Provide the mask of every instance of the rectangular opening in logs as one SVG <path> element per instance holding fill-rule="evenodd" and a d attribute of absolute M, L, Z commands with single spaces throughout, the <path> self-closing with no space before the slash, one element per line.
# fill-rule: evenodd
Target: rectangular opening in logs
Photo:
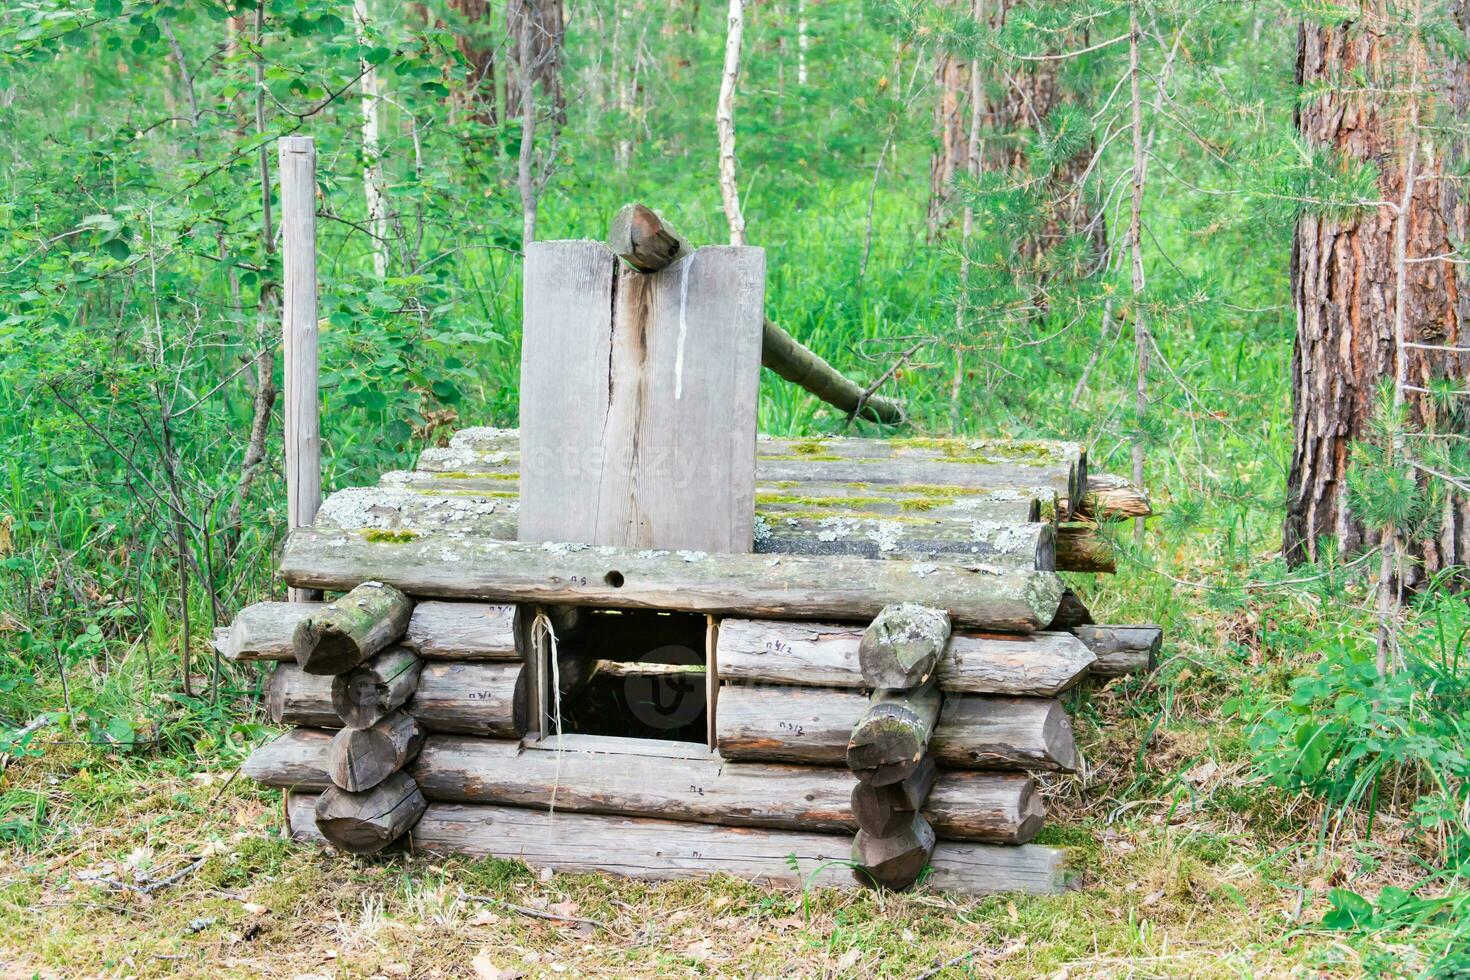
<path fill-rule="evenodd" d="M 550 737 L 559 731 L 565 735 L 671 741 L 707 744 L 711 730 L 707 679 L 711 672 L 707 616 L 675 612 L 566 608 L 559 609 L 554 673 L 550 645 L 543 632 L 532 629 L 529 644 L 540 678 L 541 736 Z"/>

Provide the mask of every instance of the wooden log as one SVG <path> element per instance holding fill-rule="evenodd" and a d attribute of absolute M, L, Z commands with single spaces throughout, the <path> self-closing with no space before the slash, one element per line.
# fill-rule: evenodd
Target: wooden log
<path fill-rule="evenodd" d="M 742 879 L 788 888 L 856 886 L 848 865 L 852 838 L 843 835 L 727 827 L 603 815 L 560 813 L 549 819 L 544 812 L 512 807 L 433 803 L 412 831 L 411 842 L 416 851 L 521 860 L 532 867 L 568 872 L 602 871 L 641 880 L 666 880 L 730 874 Z M 1061 850 L 1033 845 L 1018 847 L 945 841 L 935 848 L 926 885 L 943 891 L 976 896 L 1012 892 L 1058 894 L 1072 885 Z"/>
<path fill-rule="evenodd" d="M 403 636 L 412 611 L 412 601 L 395 587 L 376 581 L 363 581 L 345 595 L 322 607 L 298 624 L 293 635 L 293 645 L 296 661 L 308 673 L 322 675 L 338 674 L 357 666 Z"/>
<path fill-rule="evenodd" d="M 392 542 L 373 540 L 359 532 L 313 528 L 294 531 L 286 545 L 281 567 L 286 580 L 301 587 L 342 588 L 373 574 L 412 595 L 518 602 L 594 605 L 615 608 L 652 608 L 716 614 L 871 620 L 889 602 L 914 602 L 946 610 L 955 624 L 1009 632 L 1031 632 L 1052 619 L 1060 599 L 1061 582 L 1052 572 L 996 570 L 980 565 L 875 562 L 862 559 L 650 551 L 619 547 L 510 542 L 432 533 Z"/>
<path fill-rule="evenodd" d="M 298 624 L 319 609 L 325 603 L 266 601 L 242 608 L 215 645 L 222 656 L 233 661 L 294 661 L 293 634 Z"/>
<path fill-rule="evenodd" d="M 863 633 L 859 646 L 859 664 L 864 683 L 869 687 L 899 689 L 915 687 L 928 681 L 949 643 L 951 628 L 948 615 L 943 611 L 913 604 L 896 604 L 885 607 Z"/>
<path fill-rule="evenodd" d="M 872 421 L 892 425 L 902 424 L 905 416 L 900 405 L 872 394 L 864 398 L 866 392 L 767 318 L 763 326 L 761 364 L 784 379 L 801 387 L 850 415 L 859 415 Z M 640 204 L 629 204 L 621 208 L 610 224 L 607 245 L 633 268 L 645 273 L 656 272 L 693 252 L 692 246 L 654 211 Z"/>
<path fill-rule="evenodd" d="M 1083 498 L 1076 516 L 1092 521 L 1123 520 L 1150 516 L 1154 513 L 1147 492 L 1124 477 L 1112 474 L 1089 473 Z"/>
<path fill-rule="evenodd" d="M 952 496 L 966 489 L 996 493 L 1010 489 L 1031 496 L 1044 487 L 1060 519 L 1069 519 L 1087 481 L 1086 449 L 1075 442 L 1025 440 L 824 438 L 785 439 L 763 436 L 757 440 L 756 484 L 778 487 L 816 482 L 847 486 L 848 491 L 866 494 L 878 488 L 910 488 L 921 496 Z M 426 449 L 419 458 L 418 469 L 464 476 L 477 473 L 497 473 L 510 478 L 519 468 L 519 433 L 509 429 L 469 428 L 456 433 L 447 449 Z"/>
<path fill-rule="evenodd" d="M 332 682 L 331 696 L 333 705 L 344 725 L 351 728 L 365 729 L 376 724 L 391 712 L 405 703 L 415 690 L 423 662 L 410 651 L 402 647 L 390 647 L 347 673 L 335 675 Z"/>
<path fill-rule="evenodd" d="M 1116 573 L 1116 554 L 1109 539 L 1093 524 L 1063 524 L 1056 529 L 1055 544 L 1056 567 L 1061 570 L 1079 572 Z"/>
<path fill-rule="evenodd" d="M 1153 671 L 1157 664 L 1157 657 L 1162 641 L 1162 629 L 1153 625 L 1079 625 L 1071 631 L 1092 650 L 1097 659 L 1090 671 L 1092 677 L 1109 678 Z"/>
<path fill-rule="evenodd" d="M 560 697 L 564 702 L 582 693 L 598 673 L 602 662 L 584 651 L 559 646 L 557 653 L 557 668 L 555 676 Z M 554 716 L 543 719 L 541 727 L 532 723 L 534 695 L 533 686 L 534 670 L 522 669 L 514 681 L 514 726 L 518 735 L 536 731 L 554 731 Z M 552 714 L 554 705 L 548 704 L 544 706 L 548 716 Z M 546 686 L 550 689 L 550 677 Z"/>
<path fill-rule="evenodd" d="M 335 728 L 341 724 L 332 700 L 332 677 L 307 674 L 295 663 L 278 663 L 265 684 L 265 703 L 267 716 L 273 724 L 282 725 Z"/>
<path fill-rule="evenodd" d="M 852 849 L 855 879 L 865 886 L 901 890 L 910 887 L 923 872 L 935 850 L 936 838 L 933 829 L 920 814 L 912 814 L 907 826 L 898 833 L 884 837 L 876 837 L 863 830 L 858 831 Z"/>
<path fill-rule="evenodd" d="M 1089 609 L 1077 594 L 1069 588 L 1064 588 L 1057 612 L 1047 628 L 1048 631 L 1068 631 L 1078 626 L 1094 623 Z"/>
<path fill-rule="evenodd" d="M 520 659 L 521 653 L 517 645 L 516 606 L 470 602 L 421 601 L 414 606 L 401 646 L 428 660 L 479 660 L 510 661 Z M 328 499 L 328 505 L 339 496 L 335 494 Z"/>
<path fill-rule="evenodd" d="M 867 696 L 850 690 L 726 684 L 721 688 L 717 721 L 717 743 L 722 757 L 732 760 L 787 762 L 822 765 L 846 765 L 846 746 L 853 728 L 869 705 Z M 928 746 L 941 769 L 1070 770 L 1076 767 L 1076 751 L 1070 723 L 1061 704 L 1053 699 L 948 696 Z"/>
<path fill-rule="evenodd" d="M 736 550 L 777 555 L 830 555 L 889 560 L 976 562 L 1003 568 L 1055 570 L 1056 556 L 1053 524 L 1024 518 L 991 520 L 957 506 L 892 513 L 910 502 L 919 508 L 929 507 L 926 499 L 914 498 L 873 510 L 862 504 L 823 503 L 810 507 L 802 500 L 758 506 L 748 539 Z M 338 490 L 324 504 L 316 526 L 352 530 L 371 530 L 381 535 L 457 532 L 513 541 L 520 532 L 515 499 L 473 496 L 457 486 L 427 490 L 390 486 Z M 986 509 L 1019 509 L 1037 503 L 1034 497 L 1004 501 Z M 984 504 L 985 497 L 968 503 Z"/>
<path fill-rule="evenodd" d="M 1059 700 L 970 696 L 947 699 L 929 749 L 941 767 L 975 769 L 1024 769 L 1074 771 L 1077 766 L 1077 753 L 1070 719 Z"/>
<path fill-rule="evenodd" d="M 401 769 L 419 753 L 425 738 L 424 730 L 413 716 L 401 710 L 394 712 L 371 727 L 363 729 L 342 728 L 333 739 L 329 751 L 329 773 L 334 784 L 345 791 L 358 792 L 370 789 Z"/>
<path fill-rule="evenodd" d="M 514 715 L 515 688 L 521 669 L 520 664 L 464 662 L 429 662 L 421 671 L 418 687 L 405 708 L 430 732 L 454 732 L 491 737 L 510 738 L 520 734 Z"/>
<path fill-rule="evenodd" d="M 431 735 L 410 771 L 430 801 L 502 804 L 565 811 L 668 818 L 732 826 L 851 832 L 862 826 L 852 774 L 837 767 L 767 765 L 726 761 L 696 743 L 572 736 L 522 746 L 514 741 Z M 1034 782 L 1024 775 L 946 773 L 939 780 L 947 786 L 937 794 L 930 821 L 941 838 L 1014 843 L 1031 837 L 1040 823 L 1033 815 Z M 923 804 L 936 775 L 931 762 L 918 781 L 882 788 L 884 796 Z"/>
<path fill-rule="evenodd" d="M 812 686 L 856 688 L 869 686 L 862 673 L 860 651 L 863 629 L 854 625 L 729 618 L 722 621 L 717 644 L 721 678 Z M 942 691 L 1053 696 L 1072 687 L 1083 678 L 1096 658 L 1079 639 L 1066 632 L 1009 635 L 963 631 L 953 633 L 934 672 Z"/>
<path fill-rule="evenodd" d="M 903 829 L 928 798 L 936 780 L 938 769 L 932 758 L 926 754 L 918 766 L 903 780 L 880 786 L 870 782 L 859 781 L 854 784 L 850 796 L 850 804 L 854 819 L 859 828 L 874 836 L 881 837 L 893 835 Z"/>
<path fill-rule="evenodd" d="M 850 769 L 860 780 L 881 786 L 903 780 L 919 767 L 940 712 L 942 697 L 936 685 L 932 684 L 909 690 L 879 690 L 874 692 L 867 709 L 852 730 L 847 749 L 847 762 Z"/>
<path fill-rule="evenodd" d="M 328 774 L 328 748 L 335 732 L 308 728 L 294 728 L 255 749 L 241 766 L 241 773 L 264 785 L 296 790 L 321 791 L 333 785 Z"/>
<path fill-rule="evenodd" d="M 315 825 L 321 836 L 339 849 L 362 855 L 377 853 L 408 832 L 424 813 L 427 803 L 411 775 L 400 770 L 365 792 L 348 792 L 334 786 L 319 797 L 315 807 Z"/>

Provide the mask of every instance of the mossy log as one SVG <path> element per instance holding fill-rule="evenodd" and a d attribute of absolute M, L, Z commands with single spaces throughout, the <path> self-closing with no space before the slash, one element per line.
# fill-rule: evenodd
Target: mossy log
<path fill-rule="evenodd" d="M 919 878 L 934 853 L 937 841 L 933 830 L 921 814 L 913 814 L 905 827 L 897 833 L 883 837 L 877 837 L 859 829 L 853 844 L 852 855 L 854 879 L 865 886 L 901 890 L 909 887 Z"/>
<path fill-rule="evenodd" d="M 901 781 L 916 770 L 923 761 L 926 747 L 939 715 L 942 697 L 936 684 L 931 683 L 911 690 L 878 690 L 873 693 L 867 709 L 851 731 L 846 757 L 849 768 L 860 780 L 879 786 Z"/>
<path fill-rule="evenodd" d="M 914 687 L 928 681 L 949 643 L 951 628 L 949 617 L 944 611 L 914 604 L 893 604 L 885 607 L 864 631 L 859 644 L 859 664 L 865 685 L 876 688 L 903 689 Z"/>
<path fill-rule="evenodd" d="M 1155 669 L 1162 640 L 1162 628 L 1152 625 L 1079 625 L 1071 631 L 1092 650 L 1097 659 L 1090 671 L 1091 676 L 1105 679 L 1114 677 L 1150 672 Z"/>
<path fill-rule="evenodd" d="M 716 721 L 717 743 L 722 757 L 732 760 L 786 762 L 821 765 L 847 765 L 847 746 L 854 728 L 868 707 L 869 698 L 858 691 L 799 687 L 727 685 L 721 688 Z M 942 769 L 991 770 L 1072 770 L 1078 760 L 1071 725 L 1060 703 L 1052 699 L 947 696 L 927 749 Z"/>
<path fill-rule="evenodd" d="M 351 588 L 346 594 L 316 610 L 297 625 L 293 635 L 293 647 L 296 661 L 308 674 L 333 675 L 352 669 L 402 637 L 408 625 L 413 605 L 412 601 L 395 587 L 375 580 L 365 581 L 359 578 L 360 585 L 342 582 L 333 588 Z"/>
<path fill-rule="evenodd" d="M 286 582 L 298 588 L 342 588 L 371 574 L 415 596 L 629 608 L 647 608 L 728 615 L 871 620 L 889 602 L 913 602 L 944 609 L 956 624 L 1006 632 L 1030 632 L 1051 621 L 1060 599 L 1061 581 L 1051 572 L 994 569 L 984 564 L 932 564 L 901 561 L 877 562 L 851 558 L 673 552 L 574 544 L 527 543 L 463 537 L 449 533 L 415 536 L 392 543 L 371 540 L 365 532 L 301 527 L 287 539 L 281 566 Z"/>
<path fill-rule="evenodd" d="M 363 855 L 377 853 L 407 833 L 424 813 L 427 804 L 412 776 L 400 770 L 365 792 L 349 792 L 336 787 L 329 789 L 318 798 L 315 805 L 315 827 L 326 840 L 341 850 Z"/>
<path fill-rule="evenodd" d="M 941 767 L 974 769 L 1009 768 L 1036 770 L 1074 771 L 1077 767 L 1077 751 L 1070 718 L 1059 701 L 1046 699 L 970 696 L 948 698 L 944 705 L 929 750 Z"/>
<path fill-rule="evenodd" d="M 600 871 L 643 880 L 702 878 L 724 873 L 763 884 L 798 889 L 810 887 L 856 887 L 847 863 L 852 841 L 847 835 L 726 827 L 605 815 L 563 813 L 550 821 L 542 811 L 491 805 L 431 803 L 409 836 L 415 851 L 480 858 L 520 859 L 533 867 L 569 872 Z M 1062 850 L 1035 845 L 1015 846 L 940 841 L 931 857 L 925 888 L 975 897 L 1004 893 L 1057 894 L 1075 885 Z M 287 797 L 289 829 L 293 839 L 306 842 L 326 840 L 318 829 L 315 808 L 320 797 L 294 792 Z"/>
<path fill-rule="evenodd" d="M 351 670 L 333 677 L 331 693 L 333 705 L 344 726 L 361 729 L 373 726 L 407 701 L 416 688 L 423 662 L 408 649 L 401 647 L 390 647 Z"/>
<path fill-rule="evenodd" d="M 865 631 L 857 625 L 729 618 L 721 621 L 717 653 L 721 678 L 823 687 L 859 688 L 872 686 L 863 676 L 860 647 Z M 1053 696 L 1075 686 L 1086 674 L 1096 658 L 1081 640 L 1065 632 L 1018 635 L 961 631 L 952 633 L 933 671 L 942 691 Z"/>
<path fill-rule="evenodd" d="M 399 709 L 367 729 L 343 728 L 335 735 L 329 748 L 329 773 L 335 786 L 351 792 L 358 792 L 370 789 L 401 769 L 419 753 L 425 737 L 424 730 L 414 717 Z"/>

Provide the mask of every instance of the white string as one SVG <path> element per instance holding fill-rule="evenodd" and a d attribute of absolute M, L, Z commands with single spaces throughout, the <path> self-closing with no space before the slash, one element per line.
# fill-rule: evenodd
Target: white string
<path fill-rule="evenodd" d="M 537 607 L 536 617 L 532 626 L 533 645 L 537 652 L 541 650 L 543 641 L 549 642 L 549 651 L 546 659 L 549 663 L 551 672 L 552 716 L 557 739 L 555 775 L 548 810 L 548 820 L 554 815 L 556 797 L 559 786 L 564 750 L 562 724 L 558 650 L 556 634 L 550 618 L 543 607 Z"/>

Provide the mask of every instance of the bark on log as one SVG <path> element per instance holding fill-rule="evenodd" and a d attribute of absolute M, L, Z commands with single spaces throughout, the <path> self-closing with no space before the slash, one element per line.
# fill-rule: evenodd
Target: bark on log
<path fill-rule="evenodd" d="M 757 505 L 750 550 L 762 555 L 831 555 L 890 560 L 974 563 L 1025 570 L 1054 570 L 1056 566 L 1055 529 L 1049 522 L 984 518 L 959 506 L 901 512 L 905 503 L 928 509 L 929 501 L 919 497 L 883 505 L 883 512 L 870 510 L 848 491 L 848 497 L 826 497 L 827 501 L 844 501 L 809 506 L 804 499 Z M 453 532 L 515 541 L 519 522 L 513 498 L 469 496 L 463 487 L 423 489 L 388 486 L 338 490 L 326 500 L 315 527 L 416 534 Z M 985 497 L 976 502 L 986 510 L 1028 509 L 1038 501 L 1030 497 L 987 505 Z"/>
<path fill-rule="evenodd" d="M 1071 630 L 1078 626 L 1092 624 L 1094 620 L 1087 606 L 1073 590 L 1064 588 L 1057 612 L 1047 628 L 1048 631 L 1064 631 Z"/>
<path fill-rule="evenodd" d="M 898 833 L 909 822 L 913 813 L 921 809 L 934 786 L 938 771 L 933 759 L 926 754 L 918 766 L 903 780 L 880 786 L 861 781 L 854 784 L 849 798 L 854 820 L 859 828 L 878 838 Z"/>
<path fill-rule="evenodd" d="M 390 647 L 347 673 L 336 675 L 332 680 L 331 697 L 334 708 L 346 727 L 362 729 L 375 725 L 393 711 L 405 703 L 415 690 L 423 662 L 404 647 Z"/>
<path fill-rule="evenodd" d="M 334 786 L 318 798 L 315 808 L 315 827 L 327 841 L 342 850 L 361 855 L 377 853 L 411 829 L 424 813 L 427 802 L 409 773 L 399 771 L 365 792 L 348 792 Z"/>
<path fill-rule="evenodd" d="M 941 767 L 973 769 L 1003 768 L 1073 771 L 1077 768 L 1077 753 L 1070 719 L 1059 701 L 1045 699 L 985 697 L 954 697 L 946 700 L 929 750 Z"/>
<path fill-rule="evenodd" d="M 1124 477 L 1112 474 L 1098 474 L 1090 473 L 1087 479 L 1086 490 L 1076 513 L 1077 517 L 1091 521 L 1114 521 L 1150 516 L 1154 513 L 1147 492 Z"/>
<path fill-rule="evenodd" d="M 294 661 L 293 634 L 300 621 L 309 617 L 326 604 L 317 602 L 285 602 L 269 601 L 252 604 L 240 610 L 229 627 L 221 631 L 215 646 L 222 656 L 233 661 Z"/>
<path fill-rule="evenodd" d="M 416 604 L 400 645 L 426 659 L 512 661 L 521 657 L 516 642 L 516 606 L 481 603 L 425 601 Z M 329 498 L 329 504 L 345 490 Z"/>
<path fill-rule="evenodd" d="M 264 785 L 294 790 L 321 791 L 333 785 L 327 772 L 328 762 L 328 750 L 335 732 L 308 728 L 295 728 L 256 748 L 241 766 L 241 773 Z"/>
<path fill-rule="evenodd" d="M 283 662 L 276 665 L 266 683 L 265 700 L 267 716 L 273 724 L 282 725 L 337 728 L 340 724 L 340 719 L 332 702 L 333 677 L 307 674 L 297 664 Z"/>
<path fill-rule="evenodd" d="M 1090 676 L 1105 679 L 1126 675 L 1151 672 L 1155 669 L 1162 638 L 1162 628 L 1152 625 L 1084 625 L 1075 627 L 1072 632 L 1092 650 L 1097 659 L 1090 670 Z"/>
<path fill-rule="evenodd" d="M 913 814 L 907 827 L 898 833 L 885 837 L 875 837 L 862 830 L 858 831 L 852 847 L 853 874 L 858 883 L 870 887 L 880 887 L 892 890 L 902 890 L 913 884 L 923 872 L 935 850 L 936 838 L 933 829 L 921 815 Z"/>
<path fill-rule="evenodd" d="M 453 732 L 492 737 L 509 738 L 519 735 L 514 716 L 514 696 L 516 681 L 521 669 L 520 664 L 432 662 L 425 665 L 420 675 L 418 687 L 406 708 L 428 731 Z"/>
<path fill-rule="evenodd" d="M 306 672 L 319 675 L 332 675 L 351 670 L 404 635 L 412 610 L 412 601 L 395 587 L 376 581 L 364 581 L 354 587 L 344 581 L 337 588 L 352 588 L 347 594 L 315 611 L 312 615 L 298 624 L 293 635 L 293 645 L 296 661 Z"/>
<path fill-rule="evenodd" d="M 911 604 L 887 605 L 865 630 L 859 644 L 859 665 L 865 685 L 875 688 L 904 689 L 918 686 L 928 681 L 949 643 L 951 627 L 948 615 L 944 611 Z"/>
<path fill-rule="evenodd" d="M 860 780 L 880 786 L 901 781 L 916 770 L 923 760 L 926 748 L 939 715 L 942 697 L 936 685 L 931 684 L 911 690 L 879 690 L 874 692 L 868 708 L 853 728 L 847 750 L 847 765 Z"/>
<path fill-rule="evenodd" d="M 717 743 L 722 757 L 732 760 L 788 762 L 845 766 L 847 744 L 852 730 L 867 708 L 869 699 L 858 692 L 832 689 L 728 685 L 721 688 L 717 718 Z M 1076 751 L 1070 723 L 1060 703 L 1052 699 L 949 696 L 929 743 L 929 751 L 941 769 L 1070 770 L 1076 767 Z"/>
<path fill-rule="evenodd" d="M 826 687 L 860 688 L 870 686 L 862 674 L 860 648 L 864 630 L 853 625 L 731 618 L 721 621 L 717 654 L 721 678 Z M 1016 635 L 959 632 L 953 633 L 934 672 L 942 691 L 1053 696 L 1072 687 L 1084 677 L 1096 658 L 1079 639 L 1065 632 Z"/>
<path fill-rule="evenodd" d="M 650 551 L 615 547 L 468 539 L 449 534 L 422 535 L 390 543 L 354 531 L 302 528 L 290 533 L 281 566 L 288 584 L 305 588 L 340 588 L 374 574 L 412 595 L 519 602 L 594 605 L 615 608 L 653 608 L 715 614 L 870 620 L 889 602 L 914 602 L 945 609 L 956 624 L 1013 632 L 1031 632 L 1052 619 L 1060 599 L 1061 581 L 1051 572 L 995 571 L 981 565 L 875 562 L 862 559 Z"/>
<path fill-rule="evenodd" d="M 378 785 L 417 756 L 424 742 L 424 730 L 415 718 L 403 711 L 396 711 L 371 727 L 363 729 L 345 728 L 336 733 L 329 749 L 329 775 L 337 787 L 350 792 L 361 792 Z"/>
<path fill-rule="evenodd" d="M 1076 572 L 1116 573 L 1116 554 L 1110 541 L 1096 526 L 1085 524 L 1063 524 L 1056 529 L 1055 540 L 1055 560 L 1057 569 Z"/>
<path fill-rule="evenodd" d="M 860 414 L 866 419 L 888 425 L 898 425 L 904 422 L 903 408 L 895 402 L 876 396 L 864 397 L 864 390 L 846 378 L 827 362 L 798 342 L 767 318 L 763 325 L 762 364 L 782 378 L 799 386 L 850 415 Z M 640 204 L 629 204 L 620 209 L 610 226 L 607 242 L 610 248 L 632 267 L 643 273 L 657 272 L 693 251 L 693 247 L 654 211 Z"/>
<path fill-rule="evenodd" d="M 737 829 L 667 821 L 568 813 L 549 820 L 544 812 L 511 807 L 431 803 L 410 836 L 415 849 L 433 853 L 522 860 L 531 865 L 569 872 L 601 871 L 644 880 L 700 878 L 722 873 L 785 888 L 856 886 L 846 865 L 852 839 L 843 835 L 771 830 Z M 1062 851 L 1032 844 L 1020 847 L 941 841 L 931 859 L 925 885 L 937 891 L 976 896 L 1004 893 L 1058 894 L 1075 885 Z M 294 792 L 286 798 L 290 833 L 297 841 L 325 841 L 316 825 L 316 796 Z"/>

